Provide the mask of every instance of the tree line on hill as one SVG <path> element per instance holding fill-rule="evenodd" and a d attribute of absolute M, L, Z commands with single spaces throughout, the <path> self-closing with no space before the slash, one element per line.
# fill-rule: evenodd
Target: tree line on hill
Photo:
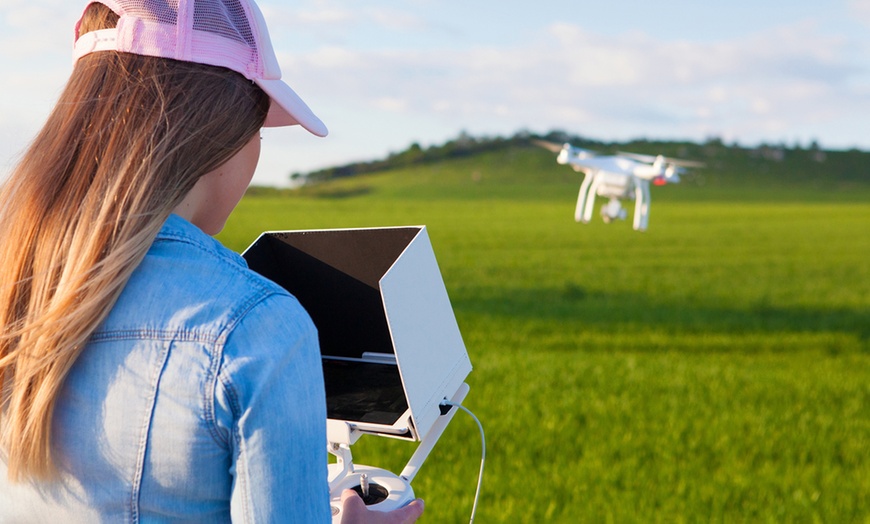
<path fill-rule="evenodd" d="M 513 145 L 528 145 L 533 135 L 528 133 L 520 132 L 508 138 L 498 137 L 474 137 L 463 131 L 454 139 L 449 140 L 442 144 L 424 148 L 418 143 L 413 143 L 403 151 L 389 154 L 386 158 L 369 161 L 357 162 L 313 171 L 306 174 L 295 173 L 290 177 L 295 183 L 303 180 L 307 183 L 314 183 L 327 180 L 377 172 L 416 165 L 435 163 L 450 159 L 469 156 L 480 152 L 496 150 Z"/>
<path fill-rule="evenodd" d="M 532 148 L 536 139 L 560 144 L 567 143 L 604 154 L 613 154 L 620 150 L 646 154 L 662 154 L 666 156 L 704 161 L 713 170 L 726 170 L 736 173 L 751 173 L 753 177 L 784 177 L 793 181 L 804 181 L 820 177 L 845 182 L 870 183 L 870 153 L 854 149 L 843 151 L 826 151 L 815 141 L 805 147 L 800 145 L 766 144 L 751 147 L 725 143 L 715 136 L 700 143 L 681 141 L 662 141 L 639 139 L 623 142 L 604 142 L 555 129 L 545 134 L 537 134 L 522 130 L 509 137 L 475 137 L 463 131 L 455 138 L 438 145 L 423 147 L 417 142 L 402 151 L 390 154 L 385 158 L 336 166 L 305 173 L 293 173 L 290 178 L 295 186 L 420 165 L 431 164 L 491 151 L 514 147 Z"/>

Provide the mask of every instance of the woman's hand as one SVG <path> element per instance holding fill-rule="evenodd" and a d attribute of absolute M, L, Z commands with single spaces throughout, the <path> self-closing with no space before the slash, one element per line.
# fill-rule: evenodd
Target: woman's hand
<path fill-rule="evenodd" d="M 368 509 L 359 495 L 354 490 L 348 489 L 343 491 L 341 496 L 342 510 L 341 524 L 412 524 L 420 517 L 424 509 L 423 499 L 417 499 L 402 507 L 388 512 L 381 512 Z"/>

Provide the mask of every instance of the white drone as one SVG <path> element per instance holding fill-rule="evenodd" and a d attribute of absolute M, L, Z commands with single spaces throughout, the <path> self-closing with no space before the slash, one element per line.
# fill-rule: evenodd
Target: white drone
<path fill-rule="evenodd" d="M 635 200 L 635 209 L 633 219 L 633 228 L 638 231 L 647 230 L 650 199 L 650 182 L 656 185 L 680 182 L 680 175 L 689 167 L 704 167 L 702 163 L 665 157 L 661 155 L 655 156 L 620 152 L 616 155 L 598 156 L 595 152 L 567 144 L 561 145 L 539 140 L 536 144 L 558 154 L 557 160 L 559 164 L 570 164 L 575 171 L 583 172 L 585 176 L 580 188 L 575 214 L 575 221 L 587 223 L 591 220 L 596 196 L 608 197 L 609 201 L 601 207 L 600 213 L 606 224 L 616 220 L 624 220 L 627 216 L 627 211 L 622 207 L 621 200 Z"/>

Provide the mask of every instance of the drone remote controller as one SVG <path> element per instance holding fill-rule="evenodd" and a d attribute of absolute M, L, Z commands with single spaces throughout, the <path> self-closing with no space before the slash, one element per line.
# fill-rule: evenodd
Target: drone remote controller
<path fill-rule="evenodd" d="M 249 267 L 291 292 L 305 308 L 318 329 L 327 408 L 326 439 L 327 450 L 337 461 L 328 465 L 328 481 L 333 524 L 342 521 L 341 495 L 346 489 L 357 490 L 369 511 L 388 512 L 401 508 L 415 499 L 411 483 L 468 393 L 469 387 L 464 381 L 472 368 L 424 225 L 380 228 L 264 232 L 243 254 Z M 354 465 L 350 447 L 364 434 L 420 442 L 399 475 L 380 468 Z"/>
<path fill-rule="evenodd" d="M 330 483 L 330 501 L 332 512 L 332 524 L 338 524 L 341 520 L 341 494 L 346 489 L 352 489 L 358 493 L 369 509 L 385 512 L 399 508 L 414 500 L 414 494 L 409 482 L 389 471 L 379 468 L 367 466 L 354 466 L 354 472 L 347 475 L 339 481 Z M 342 468 L 339 464 L 329 464 L 329 477 L 341 475 Z"/>

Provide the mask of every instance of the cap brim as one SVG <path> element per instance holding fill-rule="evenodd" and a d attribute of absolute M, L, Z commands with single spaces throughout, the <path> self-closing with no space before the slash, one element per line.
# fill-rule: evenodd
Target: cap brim
<path fill-rule="evenodd" d="M 278 127 L 292 125 L 300 125 L 313 134 L 320 137 L 325 137 L 328 133 L 327 127 L 311 110 L 299 96 L 285 83 L 281 80 L 274 80 L 257 79 L 253 80 L 270 96 L 272 102 L 264 126 L 269 127 Z"/>

